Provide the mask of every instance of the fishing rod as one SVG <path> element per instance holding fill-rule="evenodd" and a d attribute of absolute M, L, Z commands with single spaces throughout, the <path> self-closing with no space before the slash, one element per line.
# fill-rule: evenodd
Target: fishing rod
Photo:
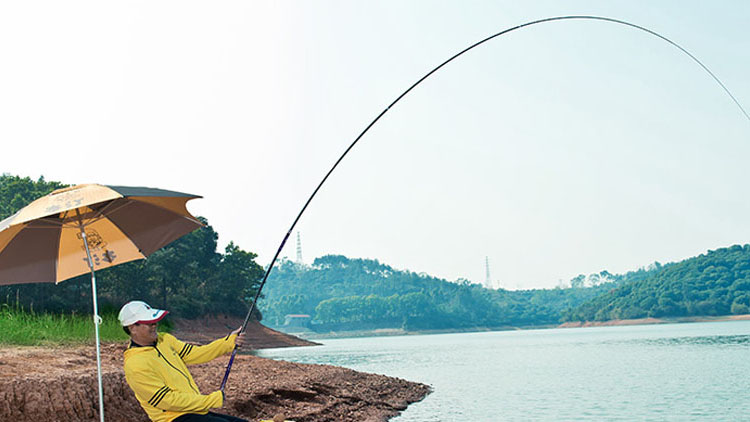
<path fill-rule="evenodd" d="M 661 34 L 644 27 L 621 20 L 607 17 L 578 15 L 551 17 L 532 21 L 506 29 L 473 44 L 449 58 L 423 76 L 402 93 L 371 122 L 366 127 L 354 140 L 334 164 L 321 181 L 307 200 L 284 237 L 270 264 L 267 269 L 256 293 L 249 311 L 243 323 L 240 333 L 244 333 L 248 322 L 255 309 L 262 290 L 274 265 L 293 230 L 307 208 L 320 189 L 340 163 L 358 142 L 380 118 L 406 95 L 422 82 L 450 62 L 467 52 L 493 39 L 513 31 L 533 25 L 555 21 L 572 20 L 591 20 L 615 23 L 640 30 L 659 38 L 675 47 L 688 56 L 710 75 L 730 97 L 750 123 L 750 116 L 730 91 L 713 72 L 696 57 L 684 48 Z M 220 388 L 223 392 L 238 348 L 235 347 L 230 359 Z"/>

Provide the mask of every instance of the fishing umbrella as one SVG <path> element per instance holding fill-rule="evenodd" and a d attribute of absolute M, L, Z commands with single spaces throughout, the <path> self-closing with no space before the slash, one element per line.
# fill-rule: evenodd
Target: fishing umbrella
<path fill-rule="evenodd" d="M 141 187 L 107 186 L 96 184 L 84 184 L 57 190 L 34 201 L 0 223 L 0 285 L 22 283 L 53 282 L 58 283 L 90 271 L 95 327 L 100 420 L 104 421 L 99 334 L 100 318 L 98 314 L 95 271 L 146 257 L 162 247 L 201 226 L 200 222 L 187 211 L 186 202 L 200 196 L 158 189 Z"/>

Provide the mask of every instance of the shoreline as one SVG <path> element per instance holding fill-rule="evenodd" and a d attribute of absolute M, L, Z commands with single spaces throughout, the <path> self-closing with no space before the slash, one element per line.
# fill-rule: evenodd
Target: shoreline
<path fill-rule="evenodd" d="M 217 412 L 245 418 L 251 421 L 270 419 L 279 413 L 296 422 L 355 421 L 386 422 L 406 409 L 409 404 L 420 401 L 433 391 L 428 385 L 387 376 L 366 373 L 328 365 L 299 364 L 257 357 L 249 350 L 237 354 L 227 386 L 227 404 Z M 92 344 L 64 346 L 0 346 L 0 420 L 12 420 L 20 422 L 35 422 L 43 420 L 89 421 L 98 420 L 98 389 L 95 348 Z M 101 358 L 106 420 L 114 422 L 147 422 L 148 418 L 128 386 L 122 369 L 123 355 L 128 341 L 101 344 Z M 175 320 L 172 333 L 182 340 L 202 344 L 224 336 L 242 323 L 242 319 L 220 316 L 196 320 Z M 319 344 L 276 331 L 253 321 L 248 324 L 246 332 L 249 349 L 314 346 Z M 224 356 L 204 364 L 191 366 L 190 371 L 203 394 L 217 390 L 230 356 Z"/>
<path fill-rule="evenodd" d="M 235 329 L 240 327 L 244 321 L 241 317 L 236 317 L 224 315 L 217 315 L 194 319 L 173 319 L 174 326 L 172 334 L 183 341 L 193 343 L 204 344 L 226 335 Z M 254 349 L 313 346 L 320 344 L 272 329 L 263 325 L 255 320 L 250 320 L 246 327 L 245 334 L 247 344 Z"/>
<path fill-rule="evenodd" d="M 401 336 L 428 335 L 462 333 L 472 333 L 529 330 L 564 328 L 578 328 L 608 326 L 624 326 L 683 323 L 716 322 L 750 320 L 750 314 L 742 314 L 740 315 L 686 317 L 647 318 L 631 319 L 622 319 L 603 321 L 580 321 L 557 324 L 529 326 L 476 327 L 471 329 L 452 329 L 408 331 L 398 328 L 387 328 L 372 330 L 359 330 L 319 333 L 312 331 L 291 332 L 286 334 L 308 340 L 343 339 L 347 338 Z"/>
<path fill-rule="evenodd" d="M 227 403 L 218 412 L 245 418 L 251 421 L 270 419 L 279 413 L 296 422 L 355 421 L 385 422 L 401 413 L 409 404 L 420 401 L 433 391 L 428 385 L 387 376 L 366 373 L 328 365 L 300 364 L 263 358 L 242 353 L 237 355 L 226 387 Z M 89 421 L 98 420 L 98 402 L 95 347 L 91 345 L 63 347 L 14 346 L 0 347 L 0 419 L 21 422 L 37 422 L 41 420 Z M 126 342 L 102 344 L 102 373 L 106 420 L 113 422 L 147 422 L 148 418 L 125 381 L 122 364 Z M 201 391 L 205 394 L 218 389 L 229 358 L 228 354 L 205 364 L 191 366 L 190 370 Z"/>
<path fill-rule="evenodd" d="M 587 327 L 610 326 L 645 325 L 660 324 L 690 323 L 709 322 L 716 322 L 731 321 L 750 320 L 750 314 L 742 314 L 740 315 L 708 316 L 674 317 L 654 318 L 624 319 L 601 321 L 587 321 L 567 322 L 559 325 L 558 328 L 578 328 Z"/>
<path fill-rule="evenodd" d="M 363 330 L 341 331 L 323 333 L 319 333 L 311 331 L 303 332 L 291 332 L 286 334 L 311 341 L 316 340 L 369 337 L 381 337 L 404 336 L 451 334 L 488 332 L 505 331 L 511 331 L 531 329 L 554 328 L 557 326 L 512 327 L 504 327 L 478 327 L 471 329 L 447 329 L 425 330 L 409 331 L 397 328 L 391 328 L 371 330 Z"/>

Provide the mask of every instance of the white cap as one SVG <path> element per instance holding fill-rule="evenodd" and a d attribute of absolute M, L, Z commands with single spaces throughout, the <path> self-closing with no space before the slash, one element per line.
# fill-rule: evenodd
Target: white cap
<path fill-rule="evenodd" d="M 153 323 L 158 321 L 165 317 L 168 312 L 164 310 L 154 309 L 144 302 L 140 301 L 132 301 L 125 304 L 121 309 L 119 313 L 118 318 L 122 326 L 128 326 L 139 322 L 144 323 Z"/>

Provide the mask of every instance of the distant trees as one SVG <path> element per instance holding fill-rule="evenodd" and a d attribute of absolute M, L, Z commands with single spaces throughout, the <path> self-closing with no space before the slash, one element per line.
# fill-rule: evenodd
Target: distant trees
<path fill-rule="evenodd" d="M 375 260 L 351 259 L 338 255 L 321 257 L 309 268 L 285 261 L 272 274 L 265 292 L 267 297 L 261 306 L 269 323 L 281 325 L 285 314 L 304 313 L 313 316 L 313 322 L 320 329 L 353 329 L 373 327 L 402 327 L 414 329 L 433 329 L 546 325 L 566 321 L 598 321 L 652 317 L 704 316 L 750 313 L 750 245 L 734 245 L 677 263 L 663 264 L 656 262 L 646 267 L 620 275 L 607 272 L 578 276 L 571 280 L 571 288 L 520 291 L 488 290 L 468 282 L 456 283 L 406 271 L 396 270 Z"/>
<path fill-rule="evenodd" d="M 192 317 L 217 313 L 245 315 L 250 301 L 256 292 L 264 269 L 255 262 L 256 254 L 243 250 L 233 243 L 228 244 L 223 254 L 216 251 L 218 235 L 204 218 L 198 217 L 205 226 L 182 237 L 152 254 L 148 259 L 135 261 L 106 269 L 97 272 L 98 296 L 103 309 L 118 309 L 124 302 L 137 299 L 144 300 L 155 306 L 167 309 L 177 316 Z M 58 284 L 46 283 L 0 286 L 0 302 L 15 302 L 38 311 L 64 312 L 73 311 L 86 313 L 91 312 L 90 276 L 84 275 Z M 46 182 L 42 177 L 37 181 L 4 174 L 0 178 L 0 211 L 3 219 L 35 199 L 63 186 L 57 182 Z"/>
<path fill-rule="evenodd" d="M 7 218 L 34 199 L 46 195 L 54 190 L 66 186 L 58 182 L 48 182 L 41 176 L 36 182 L 28 177 L 22 178 L 18 176 L 10 175 L 6 173 L 0 175 L 0 220 Z"/>
<path fill-rule="evenodd" d="M 592 288 L 519 291 L 489 290 L 465 281 L 461 283 L 448 282 L 428 275 L 398 270 L 374 260 L 348 258 L 340 255 L 328 255 L 315 260 L 312 266 L 308 267 L 284 260 L 272 271 L 264 292 L 265 298 L 261 303 L 265 321 L 273 325 L 282 325 L 286 314 L 310 314 L 313 318 L 313 326 L 320 330 L 388 328 L 423 329 L 462 329 L 480 327 L 493 327 L 556 324 L 559 320 L 561 309 L 579 304 L 593 296 L 597 290 Z"/>
<path fill-rule="evenodd" d="M 627 282 L 606 293 L 563 313 L 563 319 L 571 321 L 602 320 L 653 317 L 710 316 L 748 313 L 750 309 L 750 245 L 735 245 L 727 248 L 718 249 L 680 262 L 663 265 L 657 263 L 648 270 L 642 270 L 631 277 L 626 277 Z"/>

